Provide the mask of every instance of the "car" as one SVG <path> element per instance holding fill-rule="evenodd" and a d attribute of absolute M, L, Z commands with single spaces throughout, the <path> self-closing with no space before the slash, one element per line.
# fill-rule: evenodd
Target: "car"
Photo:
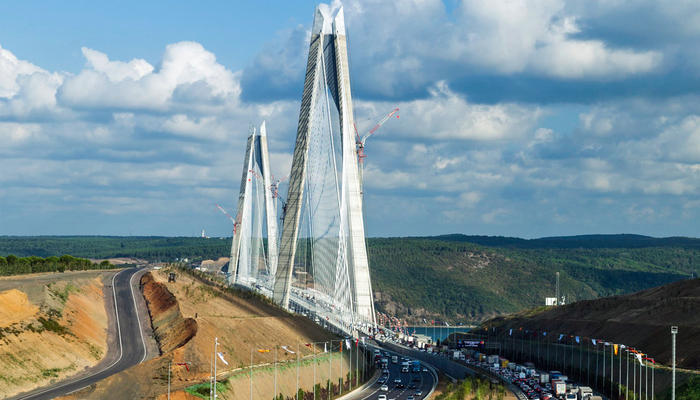
<path fill-rule="evenodd" d="M 377 400 L 387 400 L 387 396 L 383 394 L 380 394 L 377 398 Z"/>
<path fill-rule="evenodd" d="M 395 388 L 397 389 L 401 389 L 405 388 L 405 385 L 403 383 L 400 383 L 396 384 Z"/>
<path fill-rule="evenodd" d="M 428 369 L 427 368 L 423 368 L 422 372 L 423 371 L 424 372 L 428 372 Z"/>
<path fill-rule="evenodd" d="M 382 385 L 380 388 L 380 390 L 384 391 L 388 391 L 389 389 L 387 385 Z"/>
<path fill-rule="evenodd" d="M 416 390 L 414 394 L 416 396 L 422 396 L 422 391 L 420 390 Z"/>
<path fill-rule="evenodd" d="M 414 396 L 409 396 L 405 399 L 408 400 L 415 400 Z"/>
<path fill-rule="evenodd" d="M 415 389 L 417 388 L 415 384 L 411 383 L 408 388 L 411 389 Z"/>
<path fill-rule="evenodd" d="M 398 384 L 402 382 L 400 378 L 396 378 L 394 381 L 394 383 L 397 383 Z"/>

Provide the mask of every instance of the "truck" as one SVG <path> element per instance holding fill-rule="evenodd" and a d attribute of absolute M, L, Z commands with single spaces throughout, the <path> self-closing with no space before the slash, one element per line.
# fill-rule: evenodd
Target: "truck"
<path fill-rule="evenodd" d="M 413 361 L 412 362 L 412 371 L 415 372 L 421 372 L 421 365 L 419 360 L 415 360 Z"/>
<path fill-rule="evenodd" d="M 460 354 L 462 353 L 458 350 L 454 350 L 453 355 L 453 359 L 455 360 L 459 360 L 460 358 Z"/>
<path fill-rule="evenodd" d="M 566 394 L 566 383 L 560 380 L 552 380 L 551 385 L 552 385 L 552 389 L 556 396 L 561 396 L 565 394 Z"/>
<path fill-rule="evenodd" d="M 392 355 L 392 362 L 393 364 L 397 364 L 398 362 L 398 356 L 394 355 L 393 357 Z"/>
<path fill-rule="evenodd" d="M 579 399 L 582 400 L 589 396 L 593 395 L 593 391 L 590 387 L 584 386 L 580 386 L 578 389 Z"/>
<path fill-rule="evenodd" d="M 497 355 L 489 355 L 487 358 L 487 362 L 490 364 L 494 364 L 499 362 L 499 356 Z"/>
<path fill-rule="evenodd" d="M 550 376 L 548 373 L 544 372 L 543 371 L 540 375 L 540 379 L 539 380 L 540 384 L 544 384 L 550 381 Z"/>

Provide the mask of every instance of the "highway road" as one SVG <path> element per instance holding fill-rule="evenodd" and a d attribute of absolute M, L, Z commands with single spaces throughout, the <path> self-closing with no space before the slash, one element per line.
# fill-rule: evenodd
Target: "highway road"
<path fill-rule="evenodd" d="M 106 360 L 77 377 L 68 379 L 50 386 L 42 388 L 11 398 L 18 400 L 37 400 L 50 399 L 80 390 L 96 382 L 144 361 L 147 354 L 143 331 L 141 328 L 142 318 L 137 311 L 135 296 L 142 296 L 138 290 L 138 280 L 141 276 L 139 268 L 128 268 L 115 274 L 109 285 L 105 285 L 105 289 L 111 291 L 114 304 L 117 333 L 116 344 L 116 351 L 113 357 L 106 356 Z"/>
<path fill-rule="evenodd" d="M 342 397 L 342 400 L 374 400 L 378 399 L 380 395 L 385 395 L 387 399 L 404 400 L 413 395 L 416 400 L 425 398 L 433 389 L 436 385 L 436 377 L 430 370 L 423 372 L 423 365 L 420 372 L 401 372 L 401 357 L 399 354 L 384 350 L 381 351 L 388 352 L 389 356 L 388 375 L 385 374 L 379 375 L 387 377 L 386 381 L 387 391 L 381 389 L 383 384 L 377 381 L 361 389 Z M 394 364 L 391 361 L 391 355 L 398 355 L 398 363 Z M 397 387 L 396 379 L 400 379 L 404 387 L 402 388 Z M 417 390 L 421 391 L 421 395 L 416 395 Z"/>

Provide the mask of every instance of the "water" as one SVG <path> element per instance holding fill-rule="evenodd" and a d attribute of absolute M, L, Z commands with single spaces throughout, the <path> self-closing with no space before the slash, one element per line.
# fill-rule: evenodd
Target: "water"
<path fill-rule="evenodd" d="M 464 326 L 452 326 L 448 327 L 442 326 L 411 326 L 407 327 L 407 331 L 410 335 L 414 333 L 429 336 L 435 341 L 439 339 L 441 341 L 448 337 L 448 335 L 457 332 L 469 332 L 471 328 Z"/>

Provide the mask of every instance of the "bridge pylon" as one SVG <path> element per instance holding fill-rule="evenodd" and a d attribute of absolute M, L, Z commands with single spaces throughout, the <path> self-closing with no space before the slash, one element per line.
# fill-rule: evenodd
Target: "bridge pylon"
<path fill-rule="evenodd" d="M 311 35 L 305 79 L 281 237 L 279 258 L 274 284 L 273 300 L 287 309 L 294 294 L 293 287 L 306 296 L 311 296 L 316 307 L 334 315 L 351 331 L 351 327 L 375 325 L 375 314 L 365 238 L 362 199 L 354 126 L 353 106 L 351 93 L 343 6 L 336 8 L 321 3 L 316 9 Z"/>

